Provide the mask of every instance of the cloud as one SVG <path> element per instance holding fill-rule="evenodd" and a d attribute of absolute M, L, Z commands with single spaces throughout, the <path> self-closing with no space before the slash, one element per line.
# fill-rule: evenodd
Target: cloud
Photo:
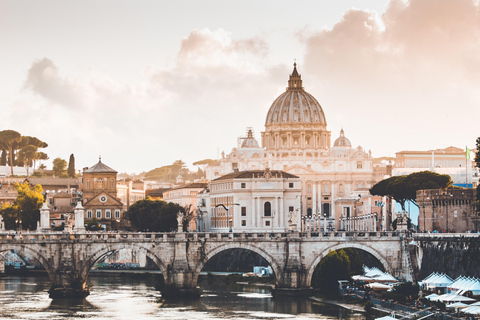
<path fill-rule="evenodd" d="M 28 102 L 18 103 L 23 112 L 31 112 L 40 105 L 46 112 L 42 114 L 43 125 L 55 121 L 55 133 L 47 128 L 48 137 L 41 137 L 52 146 L 75 141 L 75 147 L 85 154 L 100 154 L 113 153 L 125 167 L 139 167 L 141 161 L 150 163 L 143 165 L 146 170 L 169 163 L 168 156 L 172 161 L 181 158 L 188 162 L 214 157 L 217 147 L 227 151 L 234 146 L 238 136 L 243 134 L 247 126 L 262 127 L 265 113 L 278 91 L 278 84 L 285 85 L 287 80 L 285 75 L 279 82 L 275 76 L 282 68 L 284 75 L 289 73 L 283 66 L 268 66 L 265 61 L 268 56 L 268 44 L 259 38 L 248 38 L 236 39 L 222 29 L 214 31 L 205 29 L 193 31 L 181 41 L 178 53 L 168 69 L 152 65 L 146 66 L 143 80 L 132 84 L 120 83 L 109 76 L 89 69 L 84 76 L 62 76 L 62 68 L 47 58 L 34 61 L 28 73 L 24 88 L 32 94 Z M 42 126 L 31 122 L 33 128 Z M 138 156 L 148 152 L 148 156 Z M 266 110 L 259 112 L 259 107 Z"/>
<path fill-rule="evenodd" d="M 480 7 L 476 0 L 391 0 L 383 14 L 371 11 L 351 9 L 331 28 L 322 29 L 313 34 L 301 35 L 306 47 L 304 68 L 313 80 L 313 89 L 321 93 L 318 100 L 327 109 L 332 108 L 338 112 L 326 114 L 328 122 L 340 130 L 341 125 L 357 137 L 358 143 L 364 145 L 373 140 L 383 148 L 376 153 L 391 153 L 410 148 L 415 140 L 417 150 L 454 145 L 460 146 L 476 135 L 473 128 L 460 124 L 465 123 L 467 117 L 480 116 L 478 105 L 480 100 Z M 447 130 L 463 130 L 463 136 L 459 139 L 459 134 L 447 135 L 439 141 L 440 128 Z M 356 128 L 353 132 L 347 128 Z"/>
<path fill-rule="evenodd" d="M 24 87 L 31 90 L 46 99 L 66 106 L 79 107 L 83 104 L 84 88 L 72 79 L 68 78 L 61 78 L 57 68 L 51 60 L 47 58 L 44 58 L 39 60 L 34 61 L 28 72 L 27 78 Z"/>

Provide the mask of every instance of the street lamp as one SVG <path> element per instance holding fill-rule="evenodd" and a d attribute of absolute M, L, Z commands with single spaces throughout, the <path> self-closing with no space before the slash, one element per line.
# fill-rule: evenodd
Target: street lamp
<path fill-rule="evenodd" d="M 423 209 L 424 219 L 424 227 L 423 231 L 425 234 L 426 230 L 426 224 L 425 220 L 426 222 L 425 207 L 425 203 L 422 204 Z"/>
<path fill-rule="evenodd" d="M 225 209 L 227 218 L 229 218 L 229 220 L 228 220 L 230 225 L 229 230 L 229 232 L 232 232 L 232 217 L 230 217 L 228 213 L 230 208 L 234 206 L 235 205 L 240 206 L 240 204 L 236 203 L 234 203 L 228 206 L 223 205 L 225 204 L 218 204 L 214 207 L 216 208 L 219 207 L 223 207 Z"/>

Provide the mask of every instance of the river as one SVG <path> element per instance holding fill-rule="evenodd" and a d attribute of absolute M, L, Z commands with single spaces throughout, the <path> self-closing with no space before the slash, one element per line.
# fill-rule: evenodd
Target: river
<path fill-rule="evenodd" d="M 319 303 L 308 299 L 273 299 L 268 288 L 252 286 L 228 286 L 210 283 L 201 277 L 199 284 L 203 291 L 202 297 L 198 300 L 167 303 L 161 299 L 161 293 L 155 289 L 155 276 L 132 276 L 126 275 L 110 276 L 98 275 L 89 277 L 92 293 L 85 299 L 70 299 L 52 300 L 47 296 L 51 283 L 46 275 L 11 276 L 0 278 L 0 319 L 112 319 L 186 319 L 190 320 L 205 319 L 337 319 L 365 320 L 363 314 L 332 305 Z"/>

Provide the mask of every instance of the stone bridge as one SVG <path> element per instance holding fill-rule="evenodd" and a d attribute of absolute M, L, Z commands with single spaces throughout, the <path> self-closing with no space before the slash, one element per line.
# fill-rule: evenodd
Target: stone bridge
<path fill-rule="evenodd" d="M 199 295 L 197 280 L 200 272 L 207 261 L 222 251 L 235 248 L 250 250 L 262 256 L 270 265 L 274 271 L 276 282 L 275 294 L 281 295 L 309 293 L 311 289 L 311 279 L 316 266 L 329 251 L 345 248 L 355 248 L 363 250 L 371 254 L 381 262 L 387 272 L 406 280 L 412 280 L 412 271 L 405 234 L 397 232 L 342 232 L 308 233 L 304 232 L 268 233 L 140 233 L 123 232 L 113 233 L 94 232 L 72 233 L 50 233 L 34 233 L 12 234 L 0 233 L 0 251 L 15 250 L 26 253 L 34 257 L 44 266 L 52 282 L 52 286 L 49 292 L 52 298 L 67 296 L 85 296 L 89 293 L 86 283 L 90 270 L 99 259 L 112 252 L 121 249 L 142 250 L 161 269 L 166 285 L 161 294 L 165 297 L 181 294 L 188 295 Z"/>

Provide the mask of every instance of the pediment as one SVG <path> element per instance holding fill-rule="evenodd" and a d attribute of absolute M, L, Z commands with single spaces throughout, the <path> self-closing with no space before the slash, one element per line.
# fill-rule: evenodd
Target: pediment
<path fill-rule="evenodd" d="M 303 175 L 316 174 L 317 172 L 304 166 L 297 164 L 294 165 L 283 170 L 283 171 L 296 175 Z"/>
<path fill-rule="evenodd" d="M 112 195 L 106 192 L 102 191 L 94 196 L 85 203 L 84 202 L 84 206 L 123 206 L 122 202 L 118 199 Z"/>

